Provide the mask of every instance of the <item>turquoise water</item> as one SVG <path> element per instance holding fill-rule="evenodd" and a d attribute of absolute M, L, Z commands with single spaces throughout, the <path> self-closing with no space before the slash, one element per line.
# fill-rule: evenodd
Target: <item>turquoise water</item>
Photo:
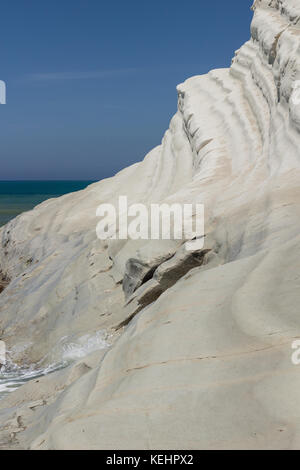
<path fill-rule="evenodd" d="M 50 198 L 60 196 L 65 194 L 83 189 L 94 181 L 0 181 L 0 226 L 5 225 L 10 220 L 23 212 L 30 210 L 40 203 Z"/>

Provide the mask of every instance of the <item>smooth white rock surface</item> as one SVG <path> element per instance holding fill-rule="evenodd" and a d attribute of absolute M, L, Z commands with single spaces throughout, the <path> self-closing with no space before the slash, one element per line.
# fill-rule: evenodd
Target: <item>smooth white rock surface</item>
<path fill-rule="evenodd" d="M 216 448 L 300 449 L 300 369 L 291 363 L 292 341 L 300 336 L 300 106 L 293 104 L 294 83 L 300 79 L 300 4 L 298 0 L 255 0 L 250 40 L 237 51 L 230 69 L 214 70 L 206 75 L 193 77 L 178 87 L 178 109 L 160 145 L 150 152 L 143 161 L 122 171 L 114 177 L 92 185 L 84 191 L 45 202 L 32 211 L 22 215 L 1 229 L 0 270 L 12 281 L 0 295 L 0 329 L 14 361 L 21 363 L 56 362 L 61 356 L 61 337 L 74 338 L 104 330 L 112 334 L 110 348 L 93 354 L 63 370 L 29 383 L 0 401 L 0 443 L 4 448 L 61 449 L 208 449 Z M 132 258 L 149 264 L 180 251 L 179 242 L 123 241 L 107 244 L 96 239 L 96 207 L 103 202 L 117 203 L 118 195 L 128 195 L 129 202 L 197 202 L 205 204 L 207 247 L 212 253 L 205 265 L 193 268 L 151 303 L 136 313 L 125 327 L 115 333 L 115 328 L 136 311 L 136 300 L 127 304 L 120 282 L 125 277 L 127 261 Z"/>

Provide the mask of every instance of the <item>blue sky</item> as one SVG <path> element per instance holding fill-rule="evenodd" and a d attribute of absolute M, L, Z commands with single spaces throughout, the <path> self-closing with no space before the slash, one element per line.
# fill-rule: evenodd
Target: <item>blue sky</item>
<path fill-rule="evenodd" d="M 1 23 L 0 34 L 1 46 L 0 79 L 5 81 L 7 86 L 7 105 L 0 105 L 1 179 L 101 179 L 132 163 L 142 159 L 149 150 L 159 144 L 177 105 L 176 85 L 191 76 L 206 73 L 209 69 L 229 66 L 234 52 L 249 38 L 249 28 L 252 15 L 250 8 L 252 0 L 217 0 L 205 2 L 201 0 L 154 0 L 148 1 L 138 0 L 13 0 L 1 4 Z"/>

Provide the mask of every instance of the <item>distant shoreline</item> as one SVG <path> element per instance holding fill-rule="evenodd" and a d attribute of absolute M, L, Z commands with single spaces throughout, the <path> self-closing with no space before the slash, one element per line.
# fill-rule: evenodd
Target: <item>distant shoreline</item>
<path fill-rule="evenodd" d="M 48 199 L 57 197 L 84 189 L 89 185 L 94 183 L 96 180 L 0 180 L 0 227 L 3 226 L 11 220 L 22 213 L 33 209 L 34 207 Z"/>

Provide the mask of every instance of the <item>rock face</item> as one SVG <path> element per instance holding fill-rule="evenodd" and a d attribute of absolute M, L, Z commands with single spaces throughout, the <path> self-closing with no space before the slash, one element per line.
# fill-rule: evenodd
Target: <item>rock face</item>
<path fill-rule="evenodd" d="M 6 347 L 4 342 L 2 341 L 0 341 L 0 366 L 5 365 L 6 363 Z"/>
<path fill-rule="evenodd" d="M 215 448 L 300 449 L 300 371 L 291 361 L 291 344 L 300 334 L 300 109 L 297 84 L 300 79 L 300 5 L 298 0 L 255 0 L 250 40 L 236 52 L 230 69 L 214 70 L 204 76 L 193 77 L 178 87 L 178 111 L 173 118 L 160 146 L 151 151 L 142 162 L 125 169 L 114 177 L 92 185 L 84 191 L 46 202 L 11 222 L 1 230 L 0 270 L 10 282 L 0 296 L 0 333 L 16 363 L 58 360 L 61 337 L 89 334 L 104 328 L 112 334 L 112 346 L 106 353 L 100 352 L 64 370 L 27 384 L 0 402 L 0 443 L 4 446 L 38 449 L 208 449 Z M 116 203 L 118 195 L 127 195 L 130 202 L 205 203 L 205 241 L 203 250 L 186 258 L 179 241 L 120 241 L 102 242 L 96 238 L 96 207 L 103 202 Z"/>

